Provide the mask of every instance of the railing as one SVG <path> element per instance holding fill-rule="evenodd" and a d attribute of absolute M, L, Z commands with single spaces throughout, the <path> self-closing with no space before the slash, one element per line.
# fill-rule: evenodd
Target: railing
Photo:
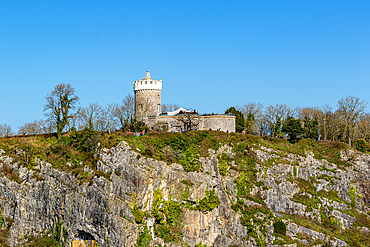
<path fill-rule="evenodd" d="M 97 247 L 97 244 L 95 240 L 73 240 L 72 243 L 72 247 Z"/>

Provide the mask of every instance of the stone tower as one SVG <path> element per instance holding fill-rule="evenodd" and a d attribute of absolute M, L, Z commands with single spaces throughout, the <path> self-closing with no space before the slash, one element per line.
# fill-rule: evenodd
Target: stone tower
<path fill-rule="evenodd" d="M 161 98 L 162 84 L 162 80 L 155 80 L 150 77 L 150 73 L 148 71 L 145 73 L 145 77 L 140 80 L 134 82 L 135 104 L 135 116 L 137 120 L 141 121 L 145 121 L 148 115 L 149 116 L 157 115 L 161 113 Z"/>

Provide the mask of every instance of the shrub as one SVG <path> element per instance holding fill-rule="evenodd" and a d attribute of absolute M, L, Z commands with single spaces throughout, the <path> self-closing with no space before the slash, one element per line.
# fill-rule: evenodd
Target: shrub
<path fill-rule="evenodd" d="M 132 201 L 130 204 L 130 209 L 132 213 L 134 216 L 136 222 L 140 224 L 141 223 L 142 223 L 144 216 L 145 215 L 144 212 L 142 212 L 136 204 L 136 196 L 137 195 L 133 196 Z"/>
<path fill-rule="evenodd" d="M 154 191 L 154 200 L 151 213 L 155 217 L 157 226 L 156 225 L 155 231 L 156 235 L 163 239 L 166 243 L 169 242 L 177 242 L 181 241 L 182 237 L 182 233 L 179 227 L 181 227 L 181 222 L 183 211 L 182 205 L 178 202 L 173 201 L 170 197 L 166 202 L 163 198 L 163 193 L 159 190 L 156 191 Z"/>
<path fill-rule="evenodd" d="M 297 167 L 295 166 L 294 165 L 293 170 L 294 177 L 297 177 Z"/>
<path fill-rule="evenodd" d="M 229 169 L 229 167 L 228 163 L 229 159 L 227 155 L 228 154 L 223 153 L 219 158 L 219 174 L 223 176 L 225 176 L 227 173 Z"/>
<path fill-rule="evenodd" d="M 62 245 L 59 245 L 58 241 L 53 238 L 54 237 L 49 237 L 46 235 L 40 238 L 31 238 L 31 240 L 29 244 L 26 246 L 35 247 L 59 247 Z"/>
<path fill-rule="evenodd" d="M 137 239 L 136 243 L 138 247 L 145 247 L 150 246 L 150 242 L 152 238 L 152 236 L 150 235 L 146 225 L 144 225 L 144 227 L 142 228 L 144 228 L 143 232 L 141 232 Z"/>
<path fill-rule="evenodd" d="M 129 125 L 125 126 L 125 129 L 130 129 L 130 131 L 138 132 L 142 132 L 144 130 L 148 130 L 148 128 L 143 121 L 138 121 L 135 119 L 133 119 Z"/>
<path fill-rule="evenodd" d="M 176 133 L 175 135 L 166 140 L 166 143 L 172 147 L 170 148 L 172 148 L 177 151 L 185 151 L 190 145 L 190 141 L 186 138 L 185 138 L 183 134 L 179 133 Z"/>
<path fill-rule="evenodd" d="M 250 182 L 250 175 L 249 173 L 241 172 L 240 176 L 236 179 L 235 184 L 236 184 L 237 192 L 238 196 L 244 197 L 250 193 L 250 190 L 252 186 Z"/>
<path fill-rule="evenodd" d="M 82 136 L 78 139 L 80 139 L 78 146 L 78 149 L 85 152 L 90 153 L 94 153 L 98 145 L 99 140 L 97 131 L 87 128 L 86 127 L 82 133 Z"/>
<path fill-rule="evenodd" d="M 369 150 L 369 146 L 367 142 L 363 139 L 359 139 L 354 141 L 356 149 L 362 152 L 365 152 Z"/>
<path fill-rule="evenodd" d="M 196 209 L 202 211 L 212 211 L 212 210 L 220 205 L 220 201 L 218 197 L 215 193 L 215 191 L 214 189 L 210 190 L 206 189 L 205 194 L 206 194 L 204 198 L 201 200 L 199 202 L 196 206 Z"/>
<path fill-rule="evenodd" d="M 350 188 L 348 193 L 350 197 L 351 201 L 351 205 L 353 208 L 356 207 L 357 198 L 356 197 L 356 191 L 353 185 L 351 185 L 351 188 Z"/>
<path fill-rule="evenodd" d="M 280 220 L 277 221 L 273 223 L 274 231 L 275 233 L 285 235 L 286 233 L 286 224 Z"/>
<path fill-rule="evenodd" d="M 140 224 L 141 223 L 142 223 L 144 217 L 144 213 L 135 205 L 131 210 L 135 218 L 135 221 Z"/>
<path fill-rule="evenodd" d="M 190 172 L 202 171 L 202 167 L 199 162 L 199 159 L 200 155 L 199 150 L 195 145 L 192 145 L 188 147 L 183 153 L 185 157 L 183 159 L 179 160 L 179 163 L 183 166 L 185 171 Z"/>
<path fill-rule="evenodd" d="M 195 245 L 194 247 L 207 247 L 207 246 L 202 244 L 202 242 L 200 242 L 200 243 Z"/>
<path fill-rule="evenodd" d="M 193 186 L 194 184 L 188 179 L 184 180 L 182 180 L 181 183 L 188 186 Z"/>

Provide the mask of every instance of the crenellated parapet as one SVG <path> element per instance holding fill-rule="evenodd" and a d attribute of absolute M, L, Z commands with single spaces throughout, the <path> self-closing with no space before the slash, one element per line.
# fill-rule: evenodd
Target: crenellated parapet
<path fill-rule="evenodd" d="M 140 80 L 134 81 L 134 92 L 148 90 L 157 90 L 162 91 L 162 79 L 158 80 L 156 80 L 150 77 L 150 73 L 148 71 L 145 73 L 145 77 Z"/>

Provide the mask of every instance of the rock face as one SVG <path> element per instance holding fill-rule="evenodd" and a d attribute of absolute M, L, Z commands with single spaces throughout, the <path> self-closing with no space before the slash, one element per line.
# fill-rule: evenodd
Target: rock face
<path fill-rule="evenodd" d="M 71 240 L 89 238 L 97 240 L 101 246 L 134 246 L 144 227 L 148 227 L 152 239 L 151 246 L 165 245 L 163 240 L 155 236 L 153 230 L 155 224 L 152 218 L 145 219 L 145 225 L 136 223 L 133 208 L 133 203 L 144 212 L 150 212 L 155 202 L 155 192 L 160 190 L 165 201 L 170 200 L 183 203 L 182 194 L 188 189 L 187 203 L 196 204 L 206 196 L 208 190 L 213 190 L 219 199 L 219 205 L 211 211 L 184 208 L 181 228 L 183 241 L 192 246 L 201 243 L 207 246 L 258 246 L 256 237 L 249 237 L 248 229 L 241 222 L 241 214 L 231 209 L 237 200 L 235 196 L 237 191 L 234 181 L 241 174 L 231 169 L 225 176 L 221 176 L 218 166 L 218 157 L 223 153 L 233 157 L 232 149 L 226 146 L 220 148 L 217 152 L 210 150 L 209 157 L 199 159 L 204 172 L 185 172 L 180 164 L 171 164 L 144 157 L 132 150 L 124 141 L 112 149 L 103 149 L 98 155 L 97 169 L 110 175 L 110 179 L 96 176 L 91 182 L 80 183 L 73 175 L 54 169 L 51 164 L 36 159 L 38 173 L 44 180 L 36 181 L 31 176 L 34 171 L 15 163 L 0 149 L 0 168 L 5 164 L 19 171 L 21 184 L 0 176 L 0 204 L 2 215 L 5 221 L 13 221 L 8 239 L 9 246 L 17 246 L 25 242 L 27 236 L 38 236 L 53 229 L 58 225 L 62 228 L 61 233 L 61 240 L 64 246 L 70 246 Z M 343 212 L 353 200 L 350 193 L 354 190 L 357 210 L 365 214 L 369 206 L 369 189 L 370 157 L 366 155 L 359 155 L 351 161 L 352 166 L 345 170 L 341 170 L 325 160 L 315 159 L 312 153 L 307 153 L 305 157 L 291 154 L 284 158 L 284 163 L 271 164 L 268 166 L 262 165 L 272 159 L 282 158 L 274 150 L 256 146 L 253 151 L 261 162 L 257 166 L 257 181 L 263 184 L 252 187 L 252 194 L 261 196 L 267 207 L 274 212 L 274 218 L 279 217 L 279 213 L 300 215 L 321 223 L 323 214 L 332 219 L 344 229 L 351 227 L 356 218 Z M 310 182 L 314 178 L 315 192 L 335 190 L 343 202 L 332 200 L 318 196 L 314 207 L 296 201 L 294 197 L 299 196 L 313 199 L 311 194 L 304 193 L 294 179 Z M 330 243 L 334 246 L 348 246 L 344 241 L 327 236 L 323 233 L 311 230 L 285 219 L 287 226 L 287 236 L 297 239 L 297 234 L 305 234 L 312 240 L 322 240 Z M 263 238 L 268 246 L 272 246 L 275 239 L 272 225 L 274 220 L 268 220 L 265 226 L 266 230 L 265 236 L 261 227 L 252 222 L 259 237 Z M 244 204 L 253 207 L 262 206 L 257 202 L 245 200 Z M 351 153 L 344 151 L 341 158 L 350 160 Z M 257 218 L 265 219 L 265 214 L 256 214 Z M 169 246 L 183 246 L 175 243 L 165 243 Z M 302 244 L 307 244 L 309 240 L 302 240 Z M 192 186 L 187 185 L 182 181 L 188 181 Z M 83 171 L 89 173 L 89 167 Z M 322 178 L 333 178 L 329 181 Z"/>
<path fill-rule="evenodd" d="M 22 175 L 23 183 L 19 184 L 4 177 L 0 177 L 0 188 L 1 204 L 4 219 L 11 217 L 14 221 L 9 235 L 8 242 L 13 247 L 25 241 L 24 236 L 35 235 L 51 230 L 59 221 L 67 232 L 65 242 L 67 246 L 72 239 L 91 237 L 99 242 L 101 246 L 121 246 L 134 246 L 141 227 L 136 223 L 130 208 L 130 204 L 134 195 L 136 196 L 138 205 L 145 211 L 151 209 L 153 202 L 153 192 L 160 189 L 163 193 L 166 200 L 170 195 L 176 198 L 185 187 L 180 181 L 188 180 L 195 184 L 190 191 L 189 200 L 194 201 L 205 196 L 206 188 L 214 188 L 221 201 L 220 206 L 210 212 L 194 211 L 188 210 L 184 212 L 185 225 L 183 226 L 184 240 L 192 246 L 200 242 L 207 245 L 224 246 L 232 242 L 231 237 L 241 240 L 246 233 L 237 216 L 231 209 L 227 196 L 223 189 L 220 178 L 216 174 L 208 159 L 203 161 L 205 166 L 212 171 L 211 175 L 200 173 L 188 173 L 184 171 L 181 165 L 173 164 L 169 166 L 163 162 L 140 157 L 140 155 L 132 151 L 126 143 L 123 142 L 116 147 L 102 152 L 98 164 L 98 169 L 105 172 L 111 172 L 111 181 L 101 177 L 95 177 L 92 183 L 80 185 L 78 180 L 73 176 L 52 168 L 50 164 L 40 161 L 38 169 L 46 181 L 27 181 L 27 175 Z M 3 156 L 2 161 L 10 160 Z M 18 170 L 27 170 L 25 167 Z"/>

